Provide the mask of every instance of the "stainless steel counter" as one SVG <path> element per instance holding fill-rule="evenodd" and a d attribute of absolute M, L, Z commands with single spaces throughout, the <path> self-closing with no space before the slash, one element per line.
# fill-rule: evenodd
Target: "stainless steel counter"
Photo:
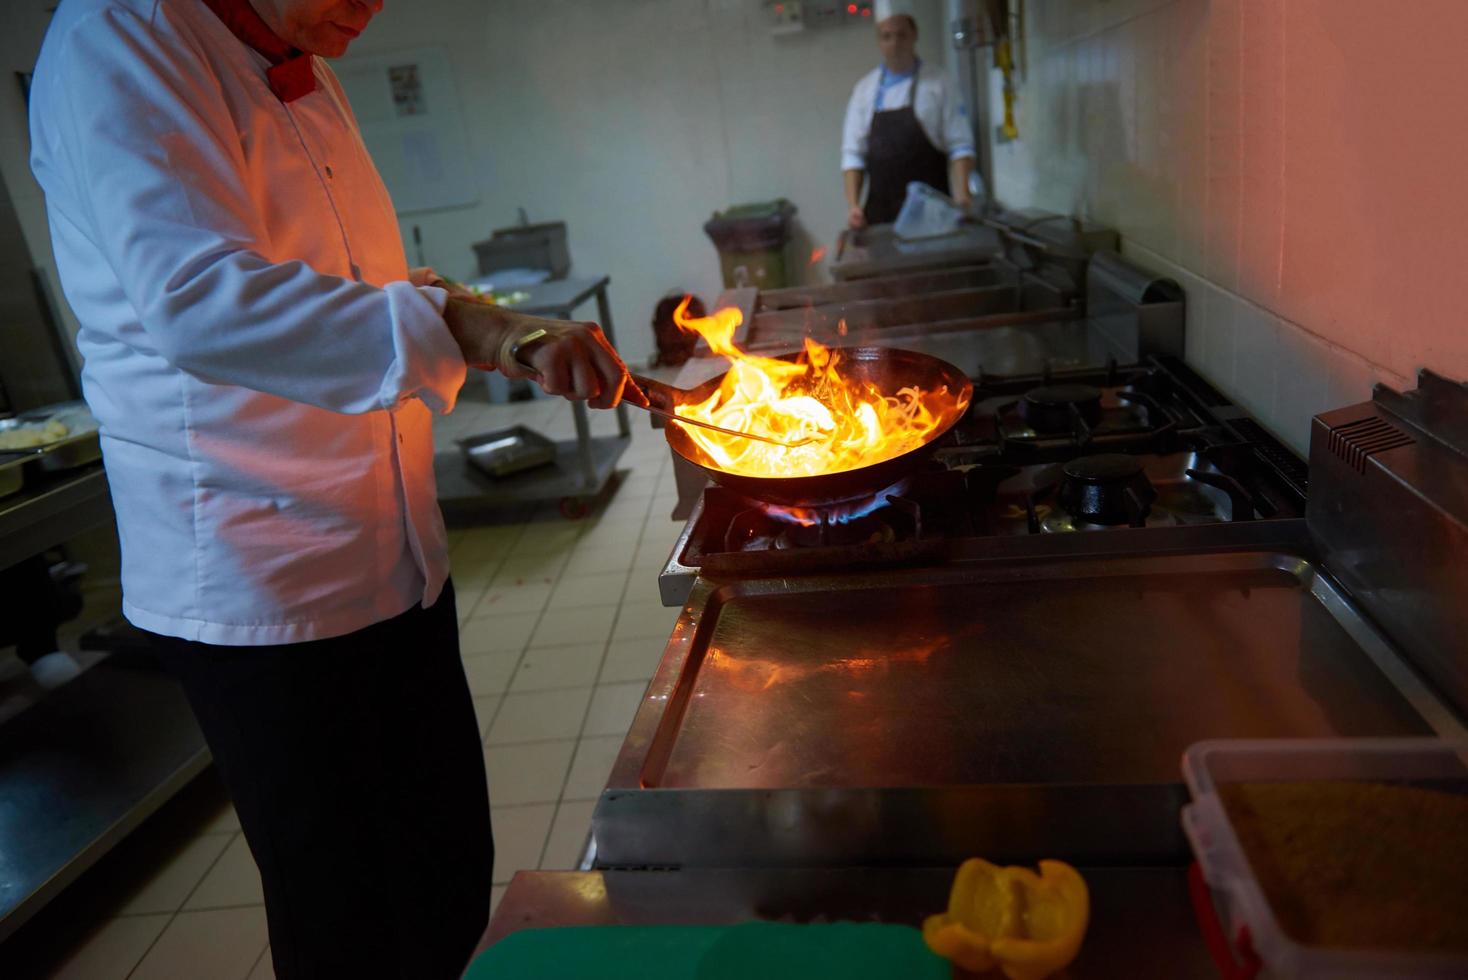
<path fill-rule="evenodd" d="M 1050 856 L 1088 864 L 1182 863 L 1188 852 L 1177 821 L 1184 795 L 1178 761 L 1187 745 L 1206 738 L 1421 734 L 1454 722 L 1424 688 L 1392 669 L 1394 654 L 1305 554 L 1283 547 L 1233 551 L 1215 535 L 1217 553 L 1171 554 L 1187 537 L 1147 532 L 1128 535 L 1134 554 L 952 560 L 930 567 L 724 582 L 703 579 L 695 586 L 623 747 L 593 821 L 600 866 L 836 866 L 866 863 L 954 864 L 971 855 L 1018 861 Z M 1237 545 L 1268 528 L 1240 526 Z M 1303 522 L 1277 522 L 1282 541 Z"/>
<path fill-rule="evenodd" d="M 521 872 L 514 878 L 480 945 L 479 952 L 520 929 L 596 925 L 706 925 L 735 923 L 756 918 L 798 922 L 845 920 L 892 922 L 918 926 L 925 916 L 945 909 L 953 871 L 946 868 L 848 868 L 775 870 L 739 869 L 664 871 Z M 1184 980 L 1217 976 L 1193 920 L 1182 868 L 1082 868 L 1091 893 L 1092 919 L 1080 956 L 1064 974 L 1073 980 L 1096 978 Z"/>
<path fill-rule="evenodd" d="M 969 265 L 999 257 L 1003 251 L 999 235 L 994 229 L 979 225 L 967 226 L 961 232 L 941 238 L 910 242 L 898 239 L 892 225 L 876 225 L 855 232 L 844 230 L 838 235 L 836 256 L 831 265 L 831 275 L 838 281 L 854 280 L 905 272 Z"/>

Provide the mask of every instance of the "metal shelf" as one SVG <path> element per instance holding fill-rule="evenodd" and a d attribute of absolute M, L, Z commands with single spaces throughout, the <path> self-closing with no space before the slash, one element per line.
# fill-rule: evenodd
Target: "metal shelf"
<path fill-rule="evenodd" d="M 180 686 L 147 656 L 115 653 L 9 721 L 0 730 L 0 908 L 0 942 L 6 938 L 209 764 L 211 757 Z"/>
<path fill-rule="evenodd" d="M 0 501 L 0 568 L 7 567 L 66 541 L 83 532 L 106 523 L 113 517 L 107 480 L 101 464 L 97 463 L 58 478 L 52 479 Z"/>
<path fill-rule="evenodd" d="M 180 686 L 146 655 L 114 653 L 0 726 L 0 937 L 3 941 L 209 764 L 210 755 Z M 0 502 L 0 568 L 9 566 L 113 520 L 108 483 L 101 462 L 46 478 Z"/>

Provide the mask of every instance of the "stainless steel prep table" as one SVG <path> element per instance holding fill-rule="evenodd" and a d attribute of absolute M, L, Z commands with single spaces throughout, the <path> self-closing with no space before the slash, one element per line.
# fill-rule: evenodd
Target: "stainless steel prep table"
<path fill-rule="evenodd" d="M 632 440 L 627 407 L 616 407 L 617 435 L 599 437 L 591 435 L 589 410 L 584 402 L 571 402 L 576 432 L 575 440 L 558 442 L 554 462 L 503 478 L 492 478 L 471 468 L 457 450 L 435 453 L 435 469 L 440 507 L 450 523 L 468 523 L 485 512 L 508 505 L 539 501 L 561 501 L 569 516 L 578 514 L 587 501 L 605 490 L 618 460 Z M 616 340 L 607 293 L 609 277 L 550 280 L 524 289 L 530 297 L 513 306 L 514 311 L 539 316 L 569 320 L 580 306 L 595 297 L 600 327 L 614 347 Z"/>
<path fill-rule="evenodd" d="M 1060 856 L 1081 868 L 1093 897 L 1088 939 L 1066 976 L 1200 978 L 1216 975 L 1188 900 L 1189 853 L 1178 827 L 1180 747 L 1199 738 L 1222 735 L 1423 733 L 1457 724 L 1311 559 L 1303 520 L 1237 524 L 1231 540 L 1201 555 L 1198 528 L 1149 532 L 1125 558 L 1099 556 L 1103 535 L 1055 537 L 1019 551 L 1014 541 L 985 541 L 940 566 L 869 575 L 698 582 L 643 702 L 594 815 L 595 869 L 575 872 L 523 872 L 514 879 L 482 941 L 481 949 L 520 929 L 576 925 L 721 924 L 758 918 L 785 921 L 875 920 L 915 925 L 943 908 L 957 863 L 976 854 L 1007 864 Z M 1202 617 L 1218 628 L 1190 648 L 1166 640 L 1180 622 Z M 1056 583 L 1063 594 L 1041 603 L 1033 586 Z M 1090 616 L 1085 635 L 1064 625 Z"/>
<path fill-rule="evenodd" d="M 697 581 L 597 806 L 594 828 L 599 866 L 835 866 L 860 863 L 954 865 L 968 856 L 1027 861 L 1052 855 L 1080 864 L 1177 864 L 1188 856 L 1176 813 L 1184 798 L 1178 761 L 1185 746 L 1204 738 L 1424 734 L 1453 727 L 1452 716 L 1404 671 L 1390 648 L 1310 557 L 1302 520 L 1227 525 L 1228 539 L 1193 528 L 1156 528 L 1128 536 L 1129 554 L 1095 553 L 1108 534 L 976 540 L 931 566 L 778 578 Z"/>

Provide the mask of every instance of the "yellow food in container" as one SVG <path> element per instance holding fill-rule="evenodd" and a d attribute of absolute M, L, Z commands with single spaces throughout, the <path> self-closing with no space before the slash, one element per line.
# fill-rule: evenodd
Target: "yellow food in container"
<path fill-rule="evenodd" d="M 58 420 L 53 419 L 41 424 L 33 424 L 17 426 L 13 428 L 0 429 L 0 450 L 16 450 L 40 447 L 67 437 L 69 433 L 68 427 Z"/>

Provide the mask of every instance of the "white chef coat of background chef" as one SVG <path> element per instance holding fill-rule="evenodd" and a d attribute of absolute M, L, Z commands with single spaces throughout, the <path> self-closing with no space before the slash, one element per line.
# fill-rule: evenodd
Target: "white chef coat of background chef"
<path fill-rule="evenodd" d="M 433 476 L 430 410 L 449 411 L 466 374 L 463 357 L 441 319 L 444 291 L 410 283 L 393 206 L 366 152 L 343 93 L 325 62 L 313 57 L 317 90 L 284 105 L 266 85 L 266 60 L 241 42 L 197 0 L 69 0 L 60 6 L 42 51 L 32 95 L 32 167 L 46 193 L 56 259 L 66 295 L 80 322 L 84 393 L 98 420 L 122 546 L 124 613 L 144 630 L 216 644 L 285 644 L 345 634 L 436 600 L 449 570 Z"/>
<path fill-rule="evenodd" d="M 941 66 L 931 66 L 919 59 L 918 86 L 913 102 L 914 113 L 927 138 L 952 161 L 966 157 L 976 158 L 971 125 L 962 101 L 951 89 Z M 897 109 L 906 105 L 912 92 L 912 75 L 894 79 L 879 65 L 861 78 L 854 87 L 844 120 L 841 154 L 841 170 L 866 170 L 868 137 L 874 111 Z M 879 23 L 889 17 L 902 14 L 915 17 L 912 4 L 901 0 L 879 0 L 874 6 L 874 22 Z"/>

